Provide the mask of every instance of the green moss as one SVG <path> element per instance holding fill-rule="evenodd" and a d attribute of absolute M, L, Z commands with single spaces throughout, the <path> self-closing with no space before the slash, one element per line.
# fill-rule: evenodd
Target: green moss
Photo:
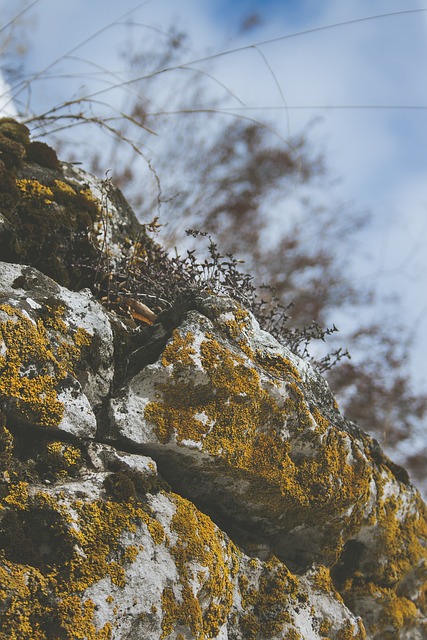
<path fill-rule="evenodd" d="M 144 498 L 147 493 L 155 494 L 160 491 L 169 489 L 167 485 L 156 473 L 147 474 L 130 469 L 124 469 L 117 472 L 109 474 L 104 482 L 104 487 L 108 494 L 115 499 L 120 500 L 126 500 L 130 498 Z"/>
<path fill-rule="evenodd" d="M 23 312 L 9 305 L 0 305 L 0 317 L 6 318 L 0 322 L 0 342 L 5 350 L 5 354 L 0 356 L 0 401 L 12 407 L 31 423 L 41 426 L 58 426 L 63 416 L 64 406 L 58 399 L 58 388 L 69 373 L 73 373 L 74 367 L 80 359 L 82 348 L 90 344 L 90 335 L 81 329 L 73 333 L 68 332 L 67 327 L 61 317 L 62 310 L 51 311 L 47 310 L 45 321 L 32 322 Z M 57 340 L 52 343 L 47 332 L 48 327 L 56 330 Z"/>
<path fill-rule="evenodd" d="M 56 170 L 60 170 L 60 164 L 55 150 L 45 143 L 38 141 L 34 141 L 29 143 L 26 150 L 27 160 L 35 163 L 41 166 Z"/>
<path fill-rule="evenodd" d="M 20 195 L 5 215 L 14 229 L 14 239 L 12 246 L 16 260 L 36 267 L 63 285 L 88 286 L 89 271 L 82 265 L 76 263 L 80 257 L 89 263 L 95 263 L 99 258 L 97 249 L 91 239 L 95 222 L 100 213 L 96 203 L 85 195 L 74 190 L 64 188 L 65 183 L 59 180 L 48 179 L 45 184 L 32 178 L 22 178 L 15 181 Z M 94 279 L 91 271 L 90 278 Z"/>
<path fill-rule="evenodd" d="M 80 289 L 93 283 L 93 266 L 100 258 L 95 239 L 95 224 L 100 216 L 100 206 L 87 187 L 75 187 L 62 180 L 61 167 L 54 150 L 42 142 L 30 142 L 28 129 L 10 118 L 0 119 L 0 205 L 2 213 L 13 233 L 0 237 L 0 251 L 4 259 L 34 266 L 64 285 Z M 35 180 L 32 167 L 25 162 L 30 161 L 48 169 L 44 172 L 39 169 Z"/>
<path fill-rule="evenodd" d="M 9 206 L 13 206 L 14 202 L 18 199 L 19 195 L 19 191 L 16 185 L 15 177 L 13 175 L 8 169 L 4 160 L 0 159 L 0 202 L 5 209 Z"/>
<path fill-rule="evenodd" d="M 5 118 L 0 118 L 0 134 L 10 139 L 18 142 L 25 146 L 29 143 L 30 139 L 30 133 L 28 128 L 24 125 L 18 122 L 12 118 L 7 117 Z"/>
<path fill-rule="evenodd" d="M 20 166 L 22 163 L 26 153 L 25 147 L 19 142 L 10 138 L 0 134 L 0 157 L 4 165 L 8 169 L 14 169 Z"/>

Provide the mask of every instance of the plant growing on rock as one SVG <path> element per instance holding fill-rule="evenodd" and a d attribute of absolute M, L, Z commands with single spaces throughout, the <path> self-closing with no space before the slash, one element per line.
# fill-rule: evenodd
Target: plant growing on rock
<path fill-rule="evenodd" d="M 345 253 L 357 230 L 367 223 L 364 215 L 348 215 L 340 208 L 323 209 L 305 197 L 319 177 L 326 180 L 321 161 L 311 153 L 307 137 L 284 141 L 272 133 L 270 123 L 239 118 L 224 121 L 220 104 L 211 99 L 210 86 L 203 80 L 181 80 L 178 70 L 186 67 L 186 37 L 171 30 L 162 43 L 153 39 L 146 49 L 137 50 L 128 59 L 132 91 L 127 94 L 127 112 L 119 113 L 104 99 L 109 93 L 87 94 L 71 99 L 66 95 L 63 104 L 40 113 L 24 114 L 35 135 L 53 140 L 56 135 L 81 125 L 104 130 L 114 141 L 99 153 L 85 153 L 85 161 L 102 173 L 113 166 L 115 183 L 124 188 L 145 221 L 160 213 L 162 246 L 178 246 L 179 259 L 172 251 L 171 267 L 160 250 L 154 269 L 132 245 L 114 284 L 108 277 L 110 269 L 105 265 L 103 282 L 96 281 L 109 304 L 120 305 L 121 290 L 159 312 L 187 286 L 202 285 L 213 256 L 206 253 L 196 260 L 183 231 L 191 226 L 211 235 L 225 257 L 221 267 L 231 273 L 226 261 L 245 260 L 246 281 L 259 295 L 247 291 L 259 316 L 268 328 L 304 352 L 327 336 L 323 327 L 333 326 L 338 310 L 363 313 L 373 293 L 356 287 L 346 275 Z M 317 356 L 348 415 L 372 431 L 395 452 L 426 419 L 426 397 L 413 392 L 407 366 L 408 345 L 402 328 L 381 322 L 376 324 L 359 322 L 344 340 L 333 335 L 331 357 Z M 291 189 L 301 193 L 300 218 L 287 217 L 286 196 Z M 280 206 L 283 213 L 275 243 L 271 241 L 269 211 Z M 414 472 L 420 481 L 424 476 L 424 454 L 412 455 Z M 63 154 L 80 162 L 81 144 L 78 149 L 63 144 Z M 9 162 L 18 162 L 19 147 L 4 153 Z M 241 295 L 243 278 L 235 275 L 235 295 Z M 164 105 L 153 111 L 150 100 L 161 97 Z M 31 87 L 31 80 L 18 84 L 18 90 Z M 113 86 L 124 80 L 107 74 Z M 351 363 L 344 357 L 347 346 L 353 356 Z M 368 403 L 357 402 L 361 394 L 370 398 Z M 175 78 L 166 87 L 163 78 Z M 330 365 L 337 360 L 337 365 L 329 372 Z M 148 157 L 147 147 L 154 149 Z M 404 461 L 404 450 L 398 456 Z"/>

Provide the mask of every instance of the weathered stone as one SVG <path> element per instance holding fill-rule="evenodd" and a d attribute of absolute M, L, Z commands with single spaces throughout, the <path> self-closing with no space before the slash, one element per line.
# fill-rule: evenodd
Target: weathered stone
<path fill-rule="evenodd" d="M 337 586 L 353 610 L 369 622 L 368 629 L 392 634 L 407 624 L 413 634 L 423 620 L 423 587 L 426 576 L 426 511 L 416 490 L 405 481 L 398 468 L 379 452 L 378 445 L 368 436 L 343 419 L 322 376 L 259 328 L 253 316 L 230 300 L 201 295 L 174 331 L 158 361 L 144 368 L 111 398 L 110 415 L 118 439 L 148 452 L 157 460 L 161 473 L 180 492 L 213 517 L 245 549 L 262 542 L 288 566 L 300 571 L 317 562 L 331 568 Z"/>
<path fill-rule="evenodd" d="M 111 268 L 122 259 L 126 251 L 135 251 L 135 242 L 147 251 L 154 245 L 119 190 L 108 180 L 99 180 L 72 164 L 59 162 L 53 149 L 43 143 L 30 141 L 28 128 L 8 118 L 0 119 L 0 259 L 33 266 L 54 279 L 60 284 L 75 289 L 98 285 L 101 278 L 99 271 L 100 262 L 108 255 L 108 264 Z"/>
<path fill-rule="evenodd" d="M 107 313 L 101 305 L 95 301 L 89 291 L 77 293 L 65 289 L 33 268 L 0 262 L 0 408 L 10 420 L 40 427 L 58 428 L 75 436 L 90 438 L 96 435 L 96 419 L 93 411 L 110 391 L 114 373 L 113 358 L 113 335 Z"/>
<path fill-rule="evenodd" d="M 426 508 L 404 470 L 388 459 L 375 441 L 342 416 L 322 376 L 261 329 L 251 314 L 229 298 L 188 290 L 149 327 L 137 326 L 120 304 L 110 305 L 110 276 L 115 278 L 118 299 L 128 278 L 120 272 L 130 253 L 139 260 L 167 259 L 162 251 L 146 252 L 151 245 L 129 207 L 108 181 L 99 181 L 71 165 L 60 164 L 51 148 L 31 141 L 25 126 L 8 119 L 0 121 L 0 255 L 6 262 L 0 263 L 0 600 L 0 640 L 350 640 L 421 640 L 427 637 L 427 541 Z M 86 285 L 111 309 L 107 311 L 88 290 L 71 291 Z M 101 263 L 104 288 L 98 286 Z"/>
<path fill-rule="evenodd" d="M 86 467 L 80 468 L 78 479 L 64 473 L 54 485 L 12 483 L 4 498 L 0 534 L 5 556 L 0 572 L 5 598 L 0 614 L 2 621 L 0 638 L 82 638 L 138 640 L 142 638 L 199 638 L 247 640 L 295 637 L 318 640 L 327 632 L 330 638 L 363 637 L 363 627 L 338 598 L 327 568 L 318 566 L 298 577 L 274 556 L 264 561 L 244 555 L 217 526 L 188 500 L 163 489 L 154 461 L 139 455 L 131 455 L 97 443 L 88 446 L 91 461 L 97 459 L 95 472 Z M 61 449 L 61 456 L 76 456 L 76 451 L 51 442 L 50 449 Z M 143 479 L 151 483 L 150 493 L 144 492 Z M 25 543 L 24 552 L 18 547 Z"/>

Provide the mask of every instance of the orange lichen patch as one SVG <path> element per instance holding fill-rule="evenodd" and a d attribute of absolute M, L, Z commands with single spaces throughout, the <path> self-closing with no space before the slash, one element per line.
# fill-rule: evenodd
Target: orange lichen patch
<path fill-rule="evenodd" d="M 165 368 L 171 364 L 175 366 L 179 364 L 190 366 L 194 364 L 192 356 L 194 356 L 196 352 L 191 346 L 194 339 L 194 334 L 190 332 L 183 336 L 177 329 L 174 329 L 172 337 L 172 341 L 166 347 L 162 356 L 162 364 Z"/>
<path fill-rule="evenodd" d="M 46 309 L 45 318 L 34 322 L 20 310 L 8 305 L 2 304 L 0 310 L 8 318 L 0 324 L 0 344 L 2 348 L 0 358 L 0 400 L 10 403 L 27 419 L 41 426 L 57 426 L 62 420 L 64 409 L 63 405 L 58 399 L 58 386 L 74 368 L 80 358 L 82 349 L 90 344 L 91 336 L 81 328 L 71 333 L 62 318 L 63 309 L 50 310 Z M 48 329 L 54 330 L 56 335 L 54 341 L 49 337 Z"/>
<path fill-rule="evenodd" d="M 418 575 L 422 575 L 427 562 L 427 528 L 426 507 L 419 496 L 415 496 L 415 501 L 409 507 L 400 496 L 392 495 L 387 497 L 381 496 L 383 486 L 393 477 L 383 469 L 382 474 L 378 473 L 376 479 L 380 494 L 375 516 L 375 532 L 370 557 L 376 553 L 377 560 L 363 563 L 357 573 L 349 576 L 340 590 L 347 605 L 358 613 L 359 602 L 372 600 L 374 609 L 379 612 L 379 617 L 373 621 L 371 626 L 367 626 L 367 631 L 386 639 L 396 638 L 402 628 L 419 628 L 419 611 L 426 612 L 427 608 L 425 597 L 427 582 L 419 584 L 417 597 L 412 592 L 407 594 L 404 585 L 412 575 L 415 582 L 419 581 Z"/>
<path fill-rule="evenodd" d="M 23 179 L 21 180 L 16 180 L 16 184 L 22 193 L 24 198 L 31 199 L 40 199 L 46 204 L 51 204 L 53 201 L 53 191 L 48 187 L 39 182 L 38 180 Z"/>
<path fill-rule="evenodd" d="M 291 376 L 298 384 L 302 382 L 301 377 L 297 369 L 288 358 L 283 357 L 279 354 L 275 354 L 264 352 L 257 350 L 255 354 L 255 361 L 268 373 L 281 380 L 288 380 Z"/>
<path fill-rule="evenodd" d="M 175 561 L 180 578 L 180 594 L 176 595 L 173 589 L 168 587 L 163 590 L 162 599 L 163 609 L 162 638 L 167 637 L 178 624 L 188 628 L 195 639 L 206 640 L 216 637 L 220 629 L 226 621 L 233 601 L 233 588 L 232 577 L 237 570 L 238 562 L 235 547 L 215 526 L 209 517 L 198 511 L 191 503 L 175 494 L 172 498 L 176 505 L 176 511 L 172 519 L 171 528 L 177 535 L 176 541 L 170 549 Z M 205 605 L 202 609 L 202 601 Z"/>
<path fill-rule="evenodd" d="M 95 602 L 84 597 L 85 590 L 103 578 L 109 577 L 112 584 L 119 588 L 126 584 L 126 566 L 135 561 L 140 550 L 139 546 L 129 545 L 125 548 L 120 538 L 124 532 L 135 532 L 137 528 L 145 525 L 157 545 L 165 538 L 162 526 L 152 517 L 147 506 L 135 499 L 120 502 L 100 499 L 88 502 L 80 500 L 67 501 L 65 495 L 40 492 L 29 498 L 27 483 L 11 484 L 2 502 L 4 507 L 0 538 L 3 551 L 0 557 L 0 595 L 4 605 L 0 611 L 0 638 L 34 638 L 44 640 L 55 637 L 67 637 L 96 640 L 107 640 L 111 637 L 113 621 L 109 621 L 100 629 L 94 623 Z"/>
<path fill-rule="evenodd" d="M 280 407 L 274 396 L 264 389 L 258 369 L 247 357 L 236 352 L 210 337 L 202 341 L 200 347 L 201 364 L 208 380 L 208 384 L 196 385 L 192 380 L 192 374 L 185 371 L 185 363 L 192 363 L 195 349 L 191 334 L 182 337 L 176 330 L 163 359 L 163 365 L 172 366 L 171 381 L 157 385 L 161 398 L 148 404 L 145 410 L 145 418 L 154 424 L 159 439 L 166 444 L 173 435 L 179 443 L 190 440 L 200 443 L 202 450 L 217 457 L 217 464 L 223 464 L 225 474 L 247 474 L 250 483 L 248 496 L 258 502 L 268 500 L 269 514 L 288 513 L 288 522 L 294 526 L 303 522 L 318 522 L 319 518 L 341 513 L 355 504 L 359 505 L 346 520 L 351 526 L 361 517 L 361 506 L 370 491 L 366 460 L 345 432 L 329 428 L 328 422 L 319 412 L 311 413 L 295 374 L 286 362 L 281 362 L 280 369 L 287 380 L 288 397 Z M 290 440 L 293 435 L 309 443 L 316 438 L 316 445 L 312 455 L 293 457 Z M 331 548 L 337 542 L 331 539 Z"/>
<path fill-rule="evenodd" d="M 300 604 L 307 600 L 307 594 L 301 589 L 297 578 L 288 570 L 286 566 L 273 556 L 270 560 L 262 565 L 261 573 L 258 579 L 249 581 L 245 574 L 239 577 L 239 587 L 242 605 L 244 611 L 239 618 L 239 622 L 245 637 L 249 640 L 266 640 L 279 635 L 283 630 L 284 625 L 292 624 L 292 617 L 289 611 L 295 605 L 297 598 Z"/>

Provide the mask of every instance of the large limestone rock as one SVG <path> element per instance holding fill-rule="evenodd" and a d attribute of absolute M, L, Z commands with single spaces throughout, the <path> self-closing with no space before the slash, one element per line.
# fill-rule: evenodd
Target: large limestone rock
<path fill-rule="evenodd" d="M 323 377 L 259 327 L 253 315 L 229 298 L 190 289 L 150 326 L 139 323 L 139 316 L 95 299 L 96 264 L 107 258 L 112 278 L 120 270 L 124 253 L 146 236 L 116 190 L 68 165 L 60 165 L 50 149 L 33 147 L 23 126 L 0 120 L 0 195 L 0 296 L 0 640 L 158 640 L 162 639 L 271 640 L 335 640 L 360 639 L 420 640 L 427 637 L 426 590 L 427 585 L 426 508 L 404 470 L 388 460 L 377 443 L 342 416 Z M 52 215 L 52 207 L 61 217 L 50 256 L 47 230 L 34 224 L 39 215 Z M 24 245 L 30 219 L 34 236 Z M 38 236 L 43 252 L 36 251 Z"/>
<path fill-rule="evenodd" d="M 259 328 L 253 316 L 231 300 L 199 294 L 189 305 L 156 362 L 143 368 L 115 393 L 110 402 L 110 437 L 150 453 L 156 459 L 164 477 L 180 492 L 213 516 L 237 543 L 247 551 L 262 545 L 264 553 L 274 553 L 291 569 L 300 573 L 317 562 L 329 568 L 343 599 L 365 622 L 376 638 L 395 633 L 403 618 L 415 637 L 422 624 L 426 532 L 425 509 L 416 490 L 409 484 L 405 471 L 386 458 L 371 438 L 343 419 L 322 376 Z"/>

